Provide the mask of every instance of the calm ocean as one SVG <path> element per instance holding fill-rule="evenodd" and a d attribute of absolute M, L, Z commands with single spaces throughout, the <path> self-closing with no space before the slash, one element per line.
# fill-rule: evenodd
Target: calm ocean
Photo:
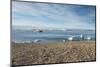
<path fill-rule="evenodd" d="M 31 30 L 12 30 L 11 36 L 12 34 L 11 38 L 12 36 L 12 41 L 17 42 L 34 42 L 36 40 L 40 40 L 42 42 L 61 42 L 62 40 L 66 40 L 67 42 L 68 38 L 73 37 L 73 40 L 78 40 L 76 41 L 84 40 L 88 40 L 88 38 L 91 38 L 89 40 L 95 40 L 96 36 L 95 38 L 95 31 L 86 30 L 82 31 L 67 30 L 65 31 L 61 30 L 63 31 L 59 30 L 47 30 L 43 32 L 34 32 Z M 84 36 L 83 37 L 81 40 L 80 35 Z"/>

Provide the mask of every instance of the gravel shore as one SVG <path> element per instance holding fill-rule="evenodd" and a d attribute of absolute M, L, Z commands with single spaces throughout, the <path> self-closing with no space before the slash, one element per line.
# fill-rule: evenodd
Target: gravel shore
<path fill-rule="evenodd" d="M 56 43 L 43 43 L 45 44 L 41 43 L 12 43 L 11 48 L 11 59 L 12 65 L 29 65 L 34 64 L 32 65 L 37 64 L 47 64 L 62 63 L 77 62 L 91 61 L 95 61 L 96 59 L 96 46 L 95 41 L 70 41 L 63 43 L 64 42 Z"/>

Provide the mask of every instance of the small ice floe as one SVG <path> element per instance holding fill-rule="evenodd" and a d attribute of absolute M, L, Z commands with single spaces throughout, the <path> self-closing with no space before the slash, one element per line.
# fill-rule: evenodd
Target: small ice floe
<path fill-rule="evenodd" d="M 84 40 L 84 37 L 81 33 L 80 38 L 80 40 Z"/>
<path fill-rule="evenodd" d="M 23 41 L 13 41 L 13 43 L 26 43 Z"/>
<path fill-rule="evenodd" d="M 31 41 L 29 40 L 25 41 L 20 42 L 22 43 L 31 43 Z"/>
<path fill-rule="evenodd" d="M 31 43 L 30 39 L 29 41 L 26 41 L 26 43 Z"/>
<path fill-rule="evenodd" d="M 85 39 L 90 40 L 91 40 L 91 37 L 88 37 Z"/>
<path fill-rule="evenodd" d="M 43 32 L 43 30 L 41 29 L 37 29 L 33 30 L 33 32 Z"/>
<path fill-rule="evenodd" d="M 43 40 L 37 39 L 35 39 L 34 42 L 35 43 L 41 42 Z"/>
<path fill-rule="evenodd" d="M 63 43 L 67 42 L 65 41 L 67 40 L 62 40 Z"/>
<path fill-rule="evenodd" d="M 73 37 L 69 37 L 68 40 L 71 41 L 73 40 Z"/>
<path fill-rule="evenodd" d="M 83 35 L 81 33 L 80 38 L 83 38 Z"/>

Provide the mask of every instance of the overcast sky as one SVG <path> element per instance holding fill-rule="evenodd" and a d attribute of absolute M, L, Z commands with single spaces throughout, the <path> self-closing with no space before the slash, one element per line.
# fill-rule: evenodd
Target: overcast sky
<path fill-rule="evenodd" d="M 87 6 L 73 5 L 57 4 L 52 4 L 42 3 L 38 3 L 22 2 L 14 2 L 16 1 L 12 2 L 12 25 L 15 26 L 27 26 L 41 28 L 54 28 L 69 29 L 95 29 L 95 6 Z"/>

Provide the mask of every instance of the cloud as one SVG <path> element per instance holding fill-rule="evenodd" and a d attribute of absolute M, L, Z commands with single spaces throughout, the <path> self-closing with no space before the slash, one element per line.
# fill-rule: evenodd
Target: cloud
<path fill-rule="evenodd" d="M 48 28 L 46 27 L 60 28 L 64 28 L 79 29 L 95 29 L 95 10 L 94 8 L 96 7 L 91 6 L 87 6 L 83 8 L 83 6 L 75 5 L 69 5 L 55 4 L 39 3 L 35 3 L 19 2 L 15 2 L 15 0 L 12 4 L 12 11 L 13 23 L 12 21 L 13 25 L 27 26 L 25 25 L 41 27 Z M 85 13 L 84 15 L 81 13 Z M 89 10 L 90 9 L 92 10 Z M 83 12 L 84 11 L 86 12 Z"/>

